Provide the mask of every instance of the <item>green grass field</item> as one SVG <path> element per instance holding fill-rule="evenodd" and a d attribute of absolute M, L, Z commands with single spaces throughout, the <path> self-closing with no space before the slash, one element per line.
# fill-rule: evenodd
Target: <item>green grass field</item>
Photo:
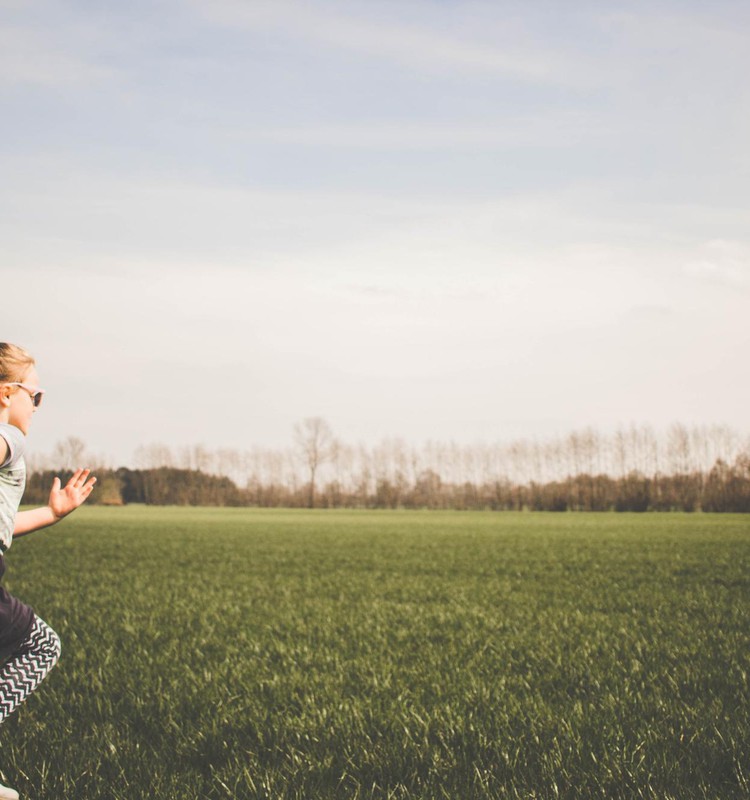
<path fill-rule="evenodd" d="M 64 642 L 61 661 L 42 686 L 0 730 L 0 768 L 11 785 L 33 800 L 113 798 L 175 800 L 202 798 L 457 798 L 747 798 L 750 794 L 750 518 L 741 516 L 399 512 L 314 512 L 235 509 L 101 508 L 83 508 L 59 526 L 17 541 L 8 556 L 7 586 L 56 629 Z"/>

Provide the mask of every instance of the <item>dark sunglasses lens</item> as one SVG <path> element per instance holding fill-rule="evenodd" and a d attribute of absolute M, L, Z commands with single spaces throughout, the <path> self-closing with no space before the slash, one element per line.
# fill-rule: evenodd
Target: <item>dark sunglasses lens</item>
<path fill-rule="evenodd" d="M 33 403 L 35 408 L 38 408 L 40 405 L 42 400 L 42 396 L 43 396 L 41 392 L 38 392 L 33 395 Z"/>

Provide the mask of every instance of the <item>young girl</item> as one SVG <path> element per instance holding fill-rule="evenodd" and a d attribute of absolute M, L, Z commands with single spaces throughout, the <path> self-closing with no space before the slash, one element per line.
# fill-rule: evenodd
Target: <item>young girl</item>
<path fill-rule="evenodd" d="M 39 406 L 44 392 L 39 388 L 34 359 L 19 346 L 0 342 L 0 580 L 5 571 L 3 555 L 11 545 L 13 538 L 52 525 L 81 505 L 90 494 L 96 479 L 89 476 L 89 469 L 78 469 L 63 489 L 59 478 L 54 479 L 47 507 L 17 512 L 24 491 L 26 475 L 23 456 L 25 440 L 33 415 Z M 11 595 L 0 584 L 0 724 L 37 687 L 58 660 L 60 653 L 60 641 L 57 635 L 30 607 Z M 15 790 L 0 785 L 0 800 L 17 800 L 19 796 Z"/>

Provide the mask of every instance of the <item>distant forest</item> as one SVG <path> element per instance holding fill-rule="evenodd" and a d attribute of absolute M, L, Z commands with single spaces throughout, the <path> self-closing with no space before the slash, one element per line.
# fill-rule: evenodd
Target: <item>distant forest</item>
<path fill-rule="evenodd" d="M 725 426 L 689 427 L 677 424 L 660 435 L 647 426 L 624 428 L 608 436 L 588 429 L 543 442 L 520 440 L 508 443 L 464 445 L 432 441 L 416 448 L 398 439 L 385 440 L 376 446 L 348 445 L 338 440 L 325 420 L 314 416 L 295 425 L 293 446 L 287 449 L 209 450 L 199 445 L 176 451 L 160 443 L 141 447 L 136 452 L 136 468 L 97 465 L 98 485 L 89 502 L 110 505 L 130 504 L 335 508 L 586 511 L 665 511 L 750 512 L 750 441 Z M 79 438 L 69 437 L 49 456 L 31 460 L 24 503 L 45 504 L 53 476 L 66 478 L 76 465 L 96 465 Z"/>

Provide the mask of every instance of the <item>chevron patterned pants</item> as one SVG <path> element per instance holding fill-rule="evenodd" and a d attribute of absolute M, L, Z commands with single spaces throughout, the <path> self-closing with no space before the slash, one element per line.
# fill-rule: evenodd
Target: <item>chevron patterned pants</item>
<path fill-rule="evenodd" d="M 10 655 L 0 668 L 0 723 L 4 721 L 38 686 L 59 659 L 61 648 L 59 636 L 42 620 L 36 616 L 30 633 L 17 650 Z"/>

